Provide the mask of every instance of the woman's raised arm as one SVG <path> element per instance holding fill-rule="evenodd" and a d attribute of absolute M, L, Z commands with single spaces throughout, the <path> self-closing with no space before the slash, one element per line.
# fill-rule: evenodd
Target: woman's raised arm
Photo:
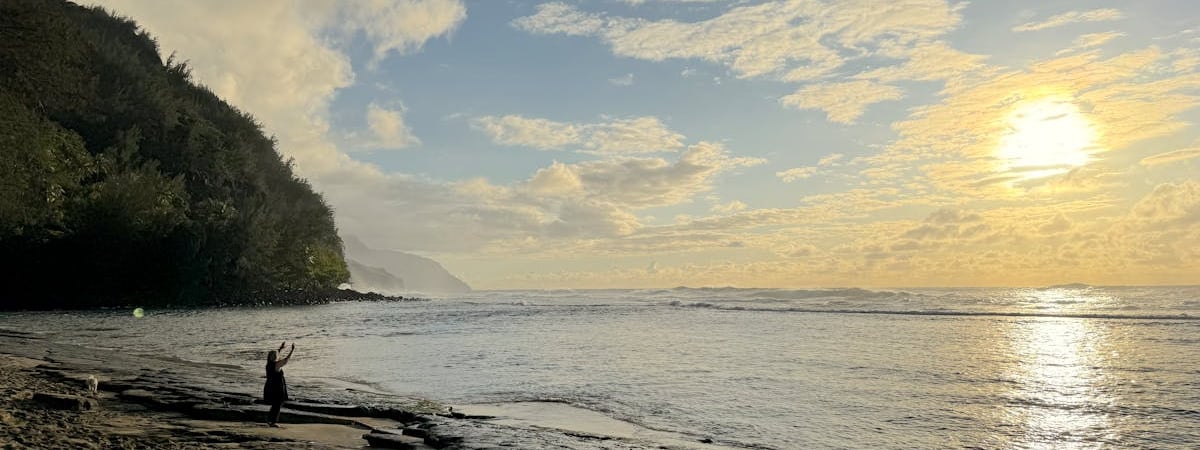
<path fill-rule="evenodd" d="M 277 368 L 282 367 L 289 361 L 291 356 L 295 349 L 295 344 L 293 343 L 290 348 L 288 355 L 281 360 L 277 361 L 276 366 Z M 282 351 L 282 345 L 281 348 Z"/>

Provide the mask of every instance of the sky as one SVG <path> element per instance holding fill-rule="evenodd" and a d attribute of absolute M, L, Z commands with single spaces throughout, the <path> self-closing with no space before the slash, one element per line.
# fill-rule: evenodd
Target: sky
<path fill-rule="evenodd" d="M 178 1 L 103 0 L 94 3 L 132 19 L 157 38 L 162 53 L 188 62 L 195 80 L 254 117 L 334 209 L 340 232 L 374 247 L 429 255 L 478 289 L 713 286 L 791 287 L 1035 286 L 1072 282 L 1099 284 L 1195 284 L 1200 278 L 1200 8 L 1194 1 L 1012 1 L 872 0 L 840 1 L 599 0 L 585 1 L 335 0 Z"/>

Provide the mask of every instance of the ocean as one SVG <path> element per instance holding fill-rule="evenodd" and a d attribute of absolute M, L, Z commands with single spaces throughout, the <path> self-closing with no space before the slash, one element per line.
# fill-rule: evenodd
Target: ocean
<path fill-rule="evenodd" d="M 0 313 L 0 327 L 42 333 L 56 341 L 245 367 L 250 380 L 261 371 L 263 353 L 285 339 L 298 345 L 287 378 L 428 398 L 470 412 L 473 405 L 543 404 L 568 405 L 688 440 L 709 438 L 726 447 L 767 449 L 842 448 L 1200 448 L 1200 287 L 1101 287 L 1071 286 L 1014 289 L 794 290 L 717 288 L 712 289 L 489 291 L 410 302 L 358 302 L 299 307 L 148 310 L 141 319 L 124 310 L 18 313 Z"/>

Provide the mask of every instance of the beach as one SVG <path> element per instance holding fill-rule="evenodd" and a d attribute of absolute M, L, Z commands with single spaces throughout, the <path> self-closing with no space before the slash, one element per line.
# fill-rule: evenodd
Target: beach
<path fill-rule="evenodd" d="M 0 449 L 42 449 L 63 448 L 86 449 L 148 449 L 227 448 L 265 449 L 286 448 L 327 449 L 361 448 L 363 430 L 351 426 L 326 424 L 297 424 L 282 428 L 269 428 L 257 423 L 244 423 L 188 419 L 186 415 L 154 410 L 138 404 L 123 401 L 111 393 L 101 393 L 86 410 L 66 409 L 45 406 L 32 398 L 37 392 L 77 396 L 84 392 L 80 383 L 56 379 L 37 369 L 46 361 L 3 355 L 0 359 L 0 420 Z"/>
<path fill-rule="evenodd" d="M 379 428 L 402 426 L 400 422 L 362 417 L 339 423 L 323 423 L 320 417 L 307 418 L 314 423 L 289 423 L 283 428 L 269 428 L 260 420 L 232 420 L 240 411 L 228 402 L 253 401 L 239 392 L 221 392 L 199 388 L 194 390 L 172 389 L 172 382 L 182 382 L 187 376 L 171 376 L 172 373 L 187 373 L 188 367 L 119 356 L 108 352 L 50 343 L 26 334 L 3 332 L 0 336 L 0 423 L 0 448 L 103 448 L 154 449 L 221 448 L 273 449 L 278 448 L 333 449 L 363 448 L 366 443 L 362 436 L 372 429 L 356 421 L 367 421 Z M 206 395 L 213 399 L 213 411 L 188 413 L 184 403 L 199 406 Z M 101 379 L 97 395 L 88 393 L 85 379 L 89 374 Z M 157 398 L 146 397 L 139 401 L 137 391 L 159 394 Z M 297 422 L 306 418 L 293 416 L 284 421 Z M 424 445 L 416 441 L 413 448 Z"/>
<path fill-rule="evenodd" d="M 238 366 L 187 361 L 168 356 L 159 357 L 53 342 L 35 334 L 9 330 L 0 331 L 0 448 L 115 448 L 144 449 L 219 448 L 269 449 L 280 448 L 332 449 L 390 448 L 409 449 L 563 448 L 591 449 L 718 448 L 704 444 L 650 445 L 634 440 L 646 437 L 634 426 L 605 418 L 571 421 L 576 414 L 563 405 L 545 405 L 544 415 L 557 416 L 558 429 L 549 421 L 524 421 L 465 414 L 427 400 L 346 387 L 297 384 L 306 395 L 284 405 L 279 429 L 265 425 L 267 405 L 257 403 L 262 382 Z M 90 374 L 99 380 L 99 393 L 89 394 L 86 379 Z"/>

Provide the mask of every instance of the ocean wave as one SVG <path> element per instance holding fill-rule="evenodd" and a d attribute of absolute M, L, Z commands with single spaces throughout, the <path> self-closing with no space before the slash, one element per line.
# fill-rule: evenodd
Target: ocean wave
<path fill-rule="evenodd" d="M 682 427 L 665 426 L 647 420 L 645 405 L 632 405 L 610 398 L 601 399 L 583 395 L 567 395 L 563 396 L 547 395 L 539 395 L 526 392 L 497 392 L 465 404 L 468 409 L 471 404 L 482 405 L 496 405 L 534 403 L 546 403 L 557 404 L 601 414 L 612 419 L 632 424 L 651 431 L 668 435 L 681 441 L 695 442 L 709 435 Z M 777 450 L 777 448 L 759 443 L 743 442 L 727 437 L 715 443 L 724 448 L 740 448 L 758 450 Z M 670 415 L 679 414 L 677 411 L 649 408 L 650 415 Z"/>
<path fill-rule="evenodd" d="M 973 311 L 938 309 L 911 310 L 861 309 L 797 307 L 774 308 L 719 304 L 710 302 L 688 302 L 676 300 L 668 303 L 669 306 L 688 308 L 702 308 L 731 311 L 775 312 L 788 313 L 856 314 L 935 316 L 972 316 L 1023 317 L 1072 318 L 1097 319 L 1151 320 L 1174 320 L 1195 321 L 1200 320 L 1200 316 L 1195 316 L 1184 313 L 1174 314 L 1121 314 L 1099 313 L 1048 312 L 1036 311 Z"/>
<path fill-rule="evenodd" d="M 767 289 L 724 287 L 701 287 L 697 288 L 683 287 L 678 287 L 667 291 L 651 291 L 645 293 L 652 294 L 711 294 L 715 293 L 728 294 L 728 298 L 749 299 L 768 299 L 797 300 L 817 298 L 834 297 L 865 299 L 890 298 L 900 296 L 914 296 L 915 294 L 901 291 L 871 290 L 860 288 L 799 289 Z"/>

